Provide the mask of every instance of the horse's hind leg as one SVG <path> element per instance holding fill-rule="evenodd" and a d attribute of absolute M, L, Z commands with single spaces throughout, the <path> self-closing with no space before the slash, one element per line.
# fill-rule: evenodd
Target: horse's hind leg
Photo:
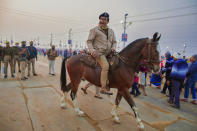
<path fill-rule="evenodd" d="M 80 79 L 76 81 L 75 79 L 75 81 L 71 83 L 72 89 L 70 95 L 75 109 L 76 113 L 80 116 L 85 116 L 84 112 L 80 110 L 77 102 L 76 95 L 78 88 L 78 87 L 80 83 L 81 79 Z"/>
<path fill-rule="evenodd" d="M 71 88 L 71 84 L 69 83 L 66 87 L 66 89 L 61 99 L 61 106 L 60 104 L 61 108 L 65 109 L 66 107 L 67 109 L 66 99 L 67 95 Z"/>
<path fill-rule="evenodd" d="M 119 117 L 117 115 L 117 113 L 116 113 L 120 102 L 122 98 L 122 96 L 118 90 L 116 97 L 115 102 L 114 108 L 113 106 L 111 113 L 114 118 L 114 120 L 116 123 L 120 123 Z"/>
<path fill-rule="evenodd" d="M 129 92 L 128 89 L 125 89 L 123 92 L 123 96 L 128 103 L 132 109 L 135 115 L 135 117 L 138 123 L 140 129 L 144 129 L 144 126 L 138 112 L 137 113 L 137 108 L 132 98 L 131 97 Z"/>

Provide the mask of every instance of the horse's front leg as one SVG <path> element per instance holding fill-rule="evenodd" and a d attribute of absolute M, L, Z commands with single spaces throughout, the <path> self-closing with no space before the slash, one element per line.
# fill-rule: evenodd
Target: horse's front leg
<path fill-rule="evenodd" d="M 124 89 L 123 94 L 123 96 L 128 103 L 132 109 L 135 115 L 135 117 L 138 123 L 138 125 L 140 129 L 144 129 L 144 126 L 138 112 L 137 113 L 137 108 L 135 104 L 135 103 L 131 97 L 131 96 L 128 89 Z"/>
<path fill-rule="evenodd" d="M 115 102 L 114 108 L 113 106 L 111 113 L 114 118 L 114 120 L 116 123 L 120 123 L 119 116 L 118 118 L 117 111 L 118 107 L 120 102 L 122 98 L 122 96 L 118 90 L 116 97 Z"/>

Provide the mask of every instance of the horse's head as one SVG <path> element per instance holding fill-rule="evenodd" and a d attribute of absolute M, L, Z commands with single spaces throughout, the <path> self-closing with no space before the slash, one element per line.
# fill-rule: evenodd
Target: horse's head
<path fill-rule="evenodd" d="M 147 39 L 144 47 L 141 53 L 142 53 L 143 63 L 145 64 L 151 69 L 155 72 L 159 71 L 160 67 L 160 57 L 159 44 L 158 42 L 161 36 L 162 35 L 158 36 L 158 33 L 156 33 L 154 34 L 152 39 Z"/>

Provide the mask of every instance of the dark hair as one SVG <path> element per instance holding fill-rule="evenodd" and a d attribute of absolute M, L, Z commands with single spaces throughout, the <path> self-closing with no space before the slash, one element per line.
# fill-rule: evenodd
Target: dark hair
<path fill-rule="evenodd" d="M 109 14 L 106 12 L 102 13 L 99 17 L 99 19 L 102 17 L 106 17 L 109 22 Z"/>

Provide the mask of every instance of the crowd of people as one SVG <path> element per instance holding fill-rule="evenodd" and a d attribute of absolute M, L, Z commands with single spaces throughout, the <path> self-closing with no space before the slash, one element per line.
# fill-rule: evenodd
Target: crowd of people
<path fill-rule="evenodd" d="M 16 68 L 18 64 L 18 73 L 22 74 L 20 76 L 21 81 L 22 80 L 26 80 L 31 75 L 31 71 L 33 76 L 37 76 L 37 74 L 35 70 L 35 63 L 37 60 L 38 55 L 45 56 L 43 57 L 47 56 L 49 64 L 49 74 L 53 76 L 55 76 L 55 61 L 56 57 L 61 56 L 68 59 L 70 57 L 77 54 L 82 53 L 82 52 L 78 50 L 66 49 L 65 50 L 59 49 L 55 50 L 55 45 L 51 45 L 51 49 L 37 48 L 34 46 L 34 42 L 32 41 L 29 42 L 29 46 L 25 45 L 28 43 L 25 41 L 21 41 L 21 46 L 19 42 L 15 42 L 15 46 L 11 46 L 9 41 L 5 41 L 5 46 L 1 45 L 0 46 L 0 75 L 3 74 L 5 79 L 8 78 L 8 67 L 10 64 L 10 71 L 11 75 L 9 75 L 13 78 L 15 78 L 15 74 L 17 73 Z M 27 70 L 27 75 L 26 72 L 26 68 Z"/>
<path fill-rule="evenodd" d="M 32 74 L 35 76 L 37 76 L 35 69 L 35 61 L 37 58 L 37 50 L 33 45 L 33 41 L 28 42 L 31 44 L 28 46 L 26 46 L 26 41 L 22 41 L 20 47 L 18 42 L 15 43 L 15 46 L 10 46 L 10 42 L 8 41 L 5 42 L 6 46 L 4 47 L 0 46 L 0 73 L 4 73 L 4 77 L 5 79 L 8 78 L 8 65 L 10 65 L 10 69 L 11 77 L 13 78 L 16 76 L 14 75 L 17 71 L 16 70 L 16 64 L 18 64 L 18 72 L 21 73 L 21 80 L 25 80 L 29 78 L 26 78 L 29 77 L 30 77 L 31 71 L 31 66 L 32 68 Z M 25 76 L 25 71 L 26 67 L 28 68 L 28 72 L 27 77 Z M 3 68 L 1 68 L 1 63 L 5 63 L 4 64 Z M 4 70 L 1 71 L 1 69 L 2 69 Z"/>
<path fill-rule="evenodd" d="M 31 41 L 29 42 L 29 46 L 26 46 L 27 41 L 22 41 L 20 47 L 19 42 L 15 42 L 15 44 L 14 46 L 10 46 L 10 42 L 6 40 L 4 48 L 3 46 L 0 46 L 0 76 L 2 74 L 4 74 L 4 79 L 8 78 L 8 65 L 10 65 L 10 71 L 11 75 L 9 75 L 13 78 L 15 78 L 15 74 L 17 73 L 16 68 L 17 64 L 18 66 L 18 73 L 20 73 L 20 78 L 21 80 L 25 80 L 29 78 L 31 75 L 31 71 L 33 76 L 37 76 L 37 74 L 35 70 L 35 63 L 37 60 L 38 51 L 36 47 L 34 47 L 34 45 L 33 41 Z M 55 75 L 54 70 L 55 59 L 57 56 L 57 51 L 55 50 L 55 46 L 53 45 L 51 49 L 47 50 L 46 54 L 47 54 L 49 62 L 49 74 L 51 75 Z M 26 74 L 26 70 L 27 68 L 27 72 Z M 3 66 L 1 66 L 2 65 L 3 63 Z"/>
<path fill-rule="evenodd" d="M 161 93 L 166 94 L 167 88 L 169 93 L 166 95 L 169 97 L 168 102 L 171 106 L 176 108 L 180 108 L 180 101 L 188 102 L 189 93 L 189 89 L 191 89 L 192 99 L 191 103 L 193 104 L 197 104 L 196 92 L 197 72 L 197 54 L 190 57 L 190 59 L 185 59 L 184 55 L 183 58 L 180 53 L 174 53 L 172 56 L 169 51 L 165 53 L 165 63 L 163 60 L 161 63 L 161 69 L 160 71 L 155 73 L 155 72 L 151 74 L 149 83 L 150 82 L 149 86 L 155 86 L 160 89 L 162 89 Z M 148 85 L 148 81 L 147 80 L 149 72 L 146 68 L 139 67 L 139 69 L 135 74 L 134 82 L 131 89 L 130 94 L 134 95 L 135 97 L 140 95 L 142 93 L 139 91 L 139 87 L 142 86 L 144 96 L 145 95 L 147 95 L 145 91 L 144 85 Z M 183 89 L 184 91 L 184 98 L 180 99 L 180 94 Z M 162 80 L 165 80 L 164 84 L 162 84 Z"/>

